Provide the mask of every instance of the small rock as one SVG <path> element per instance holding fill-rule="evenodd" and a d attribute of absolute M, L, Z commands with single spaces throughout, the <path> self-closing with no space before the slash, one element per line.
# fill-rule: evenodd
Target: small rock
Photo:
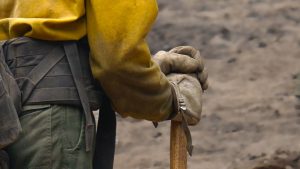
<path fill-rule="evenodd" d="M 162 134 L 163 133 L 159 132 L 157 133 L 152 137 L 157 138 L 162 136 Z"/>
<path fill-rule="evenodd" d="M 229 123 L 223 126 L 223 132 L 228 133 L 232 133 L 240 131 L 244 129 L 244 127 L 241 123 L 237 123 L 233 122 L 231 123 Z"/>
<path fill-rule="evenodd" d="M 292 79 L 294 79 L 294 80 L 298 78 L 299 75 L 297 74 L 292 74 Z"/>
<path fill-rule="evenodd" d="M 229 63 L 233 63 L 237 61 L 237 59 L 235 58 L 231 58 L 226 62 Z"/>
<path fill-rule="evenodd" d="M 299 103 L 295 105 L 295 109 L 298 110 L 300 110 L 300 103 Z M 300 114 L 299 115 L 300 117 Z"/>
<path fill-rule="evenodd" d="M 274 112 L 274 116 L 278 118 L 279 117 L 281 116 L 281 112 L 280 114 L 279 110 L 275 110 Z"/>
<path fill-rule="evenodd" d="M 275 35 L 278 35 L 283 34 L 283 31 L 274 26 L 271 27 L 267 29 L 267 33 Z"/>
<path fill-rule="evenodd" d="M 158 161 L 157 161 L 154 163 L 154 167 L 157 167 L 162 166 L 162 162 Z"/>
<path fill-rule="evenodd" d="M 222 38 L 226 40 L 230 40 L 231 38 L 231 34 L 230 30 L 224 27 L 223 27 L 220 32 L 221 32 L 222 36 Z"/>
<path fill-rule="evenodd" d="M 250 36 L 249 34 L 248 41 L 251 41 L 257 39 L 257 36 L 253 34 L 251 34 Z"/>
<path fill-rule="evenodd" d="M 259 42 L 258 47 L 261 48 L 266 48 L 267 46 L 268 45 L 264 42 Z"/>

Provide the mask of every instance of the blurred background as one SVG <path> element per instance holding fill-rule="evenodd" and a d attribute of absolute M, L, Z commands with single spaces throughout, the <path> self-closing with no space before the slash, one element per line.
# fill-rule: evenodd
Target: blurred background
<path fill-rule="evenodd" d="M 160 11 L 157 21 L 148 37 L 148 41 L 153 54 L 160 50 L 167 50 L 180 45 L 190 45 L 199 49 L 206 60 L 206 65 L 209 72 L 210 89 L 203 96 L 204 100 L 202 118 L 200 125 L 191 128 L 195 147 L 193 157 L 189 158 L 188 163 L 189 169 L 238 169 L 257 168 L 261 164 L 267 164 L 282 165 L 284 169 L 300 168 L 300 117 L 300 110 L 295 107 L 299 101 L 294 97 L 296 75 L 300 70 L 300 0 L 158 0 Z M 169 122 L 161 123 L 156 130 L 150 122 L 118 118 L 118 139 L 115 163 L 115 169 L 169 169 L 169 134 L 170 126 Z"/>

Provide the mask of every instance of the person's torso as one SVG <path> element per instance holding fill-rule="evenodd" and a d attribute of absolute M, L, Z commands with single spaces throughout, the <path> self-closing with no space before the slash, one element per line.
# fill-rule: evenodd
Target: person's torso
<path fill-rule="evenodd" d="M 0 40 L 10 39 L 16 37 L 26 36 L 46 40 L 77 40 L 83 37 L 86 33 L 85 22 L 86 22 L 85 15 L 85 0 L 16 0 L 2 0 L 0 3 Z"/>

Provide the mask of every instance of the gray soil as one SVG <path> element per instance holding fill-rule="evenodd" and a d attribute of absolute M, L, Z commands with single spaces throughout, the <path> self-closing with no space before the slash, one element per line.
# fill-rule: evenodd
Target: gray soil
<path fill-rule="evenodd" d="M 210 89 L 204 93 L 204 98 L 202 119 L 200 124 L 191 128 L 195 147 L 193 157 L 188 159 L 188 169 L 195 169 L 282 169 L 288 169 L 299 168 L 300 150 L 300 109 L 296 110 L 295 105 L 300 102 L 293 95 L 296 74 L 300 71 L 300 0 L 159 0 L 160 11 L 158 19 L 148 39 L 153 54 L 160 50 L 167 50 L 180 45 L 190 45 L 200 49 L 209 71 Z M 115 169 L 169 169 L 169 122 L 162 122 L 156 130 L 150 122 L 118 118 L 118 139 L 115 163 Z"/>

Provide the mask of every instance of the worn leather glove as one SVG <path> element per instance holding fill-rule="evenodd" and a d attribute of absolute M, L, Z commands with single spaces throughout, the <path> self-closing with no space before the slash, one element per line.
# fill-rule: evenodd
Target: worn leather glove
<path fill-rule="evenodd" d="M 202 88 L 195 74 L 168 74 L 167 77 L 173 87 L 174 104 L 175 110 L 177 114 L 172 120 L 178 121 L 182 121 L 184 120 L 186 121 L 188 125 L 195 125 L 199 123 L 201 115 L 202 109 Z"/>
<path fill-rule="evenodd" d="M 202 107 L 202 93 L 203 91 L 200 84 L 196 74 L 170 74 L 166 76 L 172 85 L 173 92 L 174 110 L 175 116 L 170 120 L 177 121 L 181 121 L 181 126 L 185 134 L 187 141 L 187 150 L 190 155 L 192 155 L 193 147 L 191 134 L 188 125 L 195 125 L 199 123 L 201 117 Z"/>
<path fill-rule="evenodd" d="M 175 48 L 174 48 L 168 52 L 164 51 L 161 51 L 154 55 L 153 60 L 157 63 L 158 63 L 162 72 L 166 75 L 173 73 L 192 74 L 192 73 L 196 74 L 198 79 L 202 86 L 202 89 L 205 90 L 208 88 L 208 84 L 207 80 L 208 76 L 206 69 L 204 67 L 204 62 L 201 56 L 200 57 L 200 52 L 194 48 L 189 46 L 180 46 Z"/>
<path fill-rule="evenodd" d="M 179 46 L 174 48 L 169 51 L 171 53 L 175 53 L 183 55 L 186 55 L 191 57 L 197 60 L 198 64 L 202 66 L 199 66 L 199 70 L 196 72 L 194 72 L 192 73 L 196 73 L 199 80 L 201 84 L 203 90 L 207 90 L 209 85 L 207 80 L 208 78 L 208 74 L 206 69 L 204 65 L 204 59 L 201 57 L 200 52 L 200 51 L 190 46 Z"/>

